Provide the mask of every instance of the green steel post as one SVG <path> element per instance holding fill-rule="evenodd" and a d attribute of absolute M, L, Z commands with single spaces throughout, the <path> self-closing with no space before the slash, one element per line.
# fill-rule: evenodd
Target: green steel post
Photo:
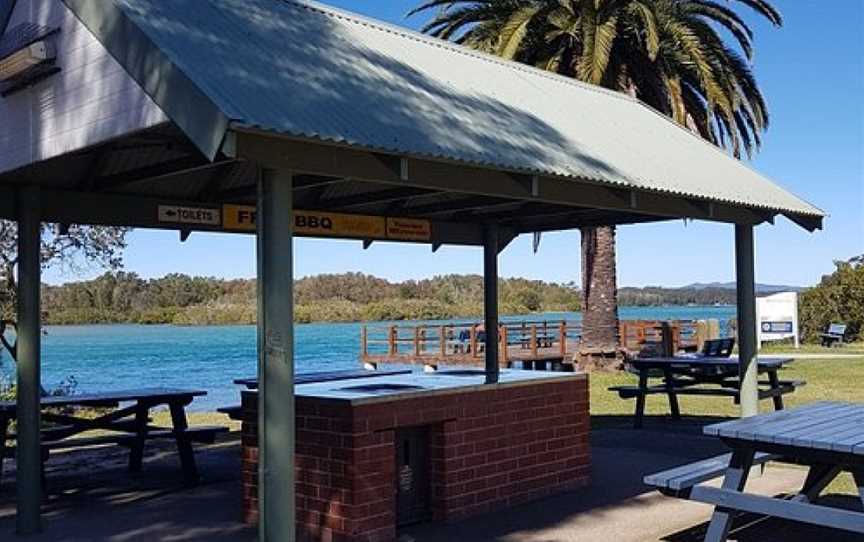
<path fill-rule="evenodd" d="M 41 422 L 40 405 L 41 381 L 40 354 L 40 284 L 41 280 L 40 243 L 40 193 L 38 187 L 25 187 L 20 190 L 17 199 L 18 227 L 18 296 L 17 319 L 17 445 L 16 450 L 17 480 L 17 510 L 16 527 L 18 533 L 24 535 L 39 532 L 41 528 L 40 512 L 42 495 L 41 478 L 40 426 Z"/>
<path fill-rule="evenodd" d="M 279 171 L 263 170 L 259 179 L 257 217 L 258 287 L 259 317 L 258 321 L 259 353 L 259 507 L 260 516 L 259 539 L 263 542 L 291 542 L 295 540 L 294 433 L 295 429 L 293 341 L 292 194 L 292 175 Z"/>
<path fill-rule="evenodd" d="M 756 339 L 756 321 L 754 243 L 754 228 L 750 225 L 735 225 L 735 234 L 738 333 L 740 385 L 740 401 L 742 418 L 758 415 L 758 375 Z"/>
<path fill-rule="evenodd" d="M 499 378 L 498 333 L 498 277 L 497 262 L 499 250 L 498 226 L 490 225 L 484 229 L 484 305 L 485 327 L 485 367 L 487 384 L 497 383 Z"/>

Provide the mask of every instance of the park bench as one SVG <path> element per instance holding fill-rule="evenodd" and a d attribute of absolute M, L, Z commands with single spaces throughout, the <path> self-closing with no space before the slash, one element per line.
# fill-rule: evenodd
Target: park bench
<path fill-rule="evenodd" d="M 847 328 L 847 324 L 835 323 L 831 323 L 826 332 L 821 334 L 821 344 L 826 347 L 839 346 L 843 345 Z"/>
<path fill-rule="evenodd" d="M 705 542 L 723 542 L 727 540 L 734 512 L 745 512 L 864 534 L 864 514 L 860 507 L 853 509 L 837 508 L 817 503 L 820 495 L 843 471 L 853 474 L 861 504 L 864 502 L 864 404 L 833 402 L 817 402 L 798 408 L 710 425 L 703 429 L 704 435 L 719 438 L 733 453 L 646 476 L 643 481 L 666 495 L 713 505 L 715 509 L 705 537 Z M 752 468 L 768 461 L 776 461 L 809 467 L 809 472 L 800 490 L 790 498 L 765 496 L 746 492 L 746 483 Z M 703 483 L 723 475 L 721 488 Z"/>
<path fill-rule="evenodd" d="M 729 466 L 733 454 L 727 453 L 650 475 L 644 477 L 644 483 L 657 489 L 664 495 L 688 499 L 691 489 L 698 484 L 715 479 L 723 475 Z M 754 456 L 753 466 L 759 466 L 780 458 L 776 454 L 759 453 Z"/>
<path fill-rule="evenodd" d="M 206 395 L 205 391 L 156 388 L 95 394 L 48 397 L 41 398 L 42 418 L 46 425 L 42 432 L 40 451 L 43 465 L 53 451 L 109 445 L 118 445 L 130 448 L 129 467 L 131 472 L 141 471 L 145 444 L 148 440 L 171 439 L 176 441 L 185 483 L 197 483 L 199 476 L 192 447 L 192 443 L 214 443 L 217 435 L 228 431 L 228 427 L 216 426 L 188 427 L 184 408 L 196 397 Z M 14 456 L 15 448 L 6 446 L 6 439 L 14 440 L 17 435 L 9 433 L 9 427 L 18 412 L 15 401 L 0 402 L 0 478 L 4 458 Z M 167 406 L 171 414 L 172 428 L 151 426 L 150 410 L 160 406 Z M 97 417 L 76 415 L 76 409 L 97 409 Z M 104 434 L 88 435 L 93 430 Z"/>
<path fill-rule="evenodd" d="M 621 399 L 636 399 L 634 418 L 634 428 L 642 428 L 646 399 L 650 395 L 662 394 L 668 397 L 672 419 L 680 419 L 678 396 L 684 395 L 697 396 L 715 396 L 732 398 L 736 404 L 740 402 L 740 382 L 738 378 L 738 360 L 722 357 L 681 357 L 667 358 L 635 358 L 627 362 L 628 370 L 638 377 L 638 385 L 621 385 L 609 387 L 609 391 L 617 392 Z M 777 372 L 792 359 L 784 358 L 761 358 L 758 362 L 758 371 L 767 378 L 760 380 L 758 394 L 759 400 L 772 399 L 776 411 L 784 409 L 783 396 L 792 393 L 807 383 L 801 380 L 781 380 Z M 650 379 L 662 379 L 662 384 L 650 385 Z"/>

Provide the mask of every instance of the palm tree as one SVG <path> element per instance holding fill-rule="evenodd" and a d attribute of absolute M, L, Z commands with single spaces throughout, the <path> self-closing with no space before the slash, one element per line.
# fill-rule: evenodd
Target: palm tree
<path fill-rule="evenodd" d="M 428 0 L 410 13 L 436 11 L 423 30 L 431 35 L 587 82 L 630 94 L 717 145 L 729 150 L 737 159 L 758 149 L 769 119 L 766 104 L 751 70 L 753 32 L 742 17 L 725 2 L 710 0 Z M 582 228 L 583 342 L 585 353 L 595 361 L 618 350 L 618 329 L 614 226 Z M 783 23 L 780 13 L 766 0 L 735 0 L 779 27 Z M 722 33 L 728 34 L 737 49 L 725 44 Z"/>

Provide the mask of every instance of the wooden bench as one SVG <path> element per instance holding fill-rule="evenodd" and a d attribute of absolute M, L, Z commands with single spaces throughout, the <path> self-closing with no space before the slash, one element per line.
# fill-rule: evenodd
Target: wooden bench
<path fill-rule="evenodd" d="M 690 491 L 695 485 L 715 479 L 723 475 L 729 466 L 732 454 L 728 453 L 646 476 L 643 480 L 645 484 L 656 488 L 665 495 L 688 499 Z M 776 454 L 759 453 L 754 456 L 753 466 L 761 465 L 780 458 Z"/>
<path fill-rule="evenodd" d="M 54 441 L 46 441 L 42 443 L 43 450 L 58 450 L 82 448 L 111 444 L 125 446 L 133 446 L 139 438 L 135 435 L 123 433 L 97 436 L 58 440 Z M 216 435 L 229 432 L 229 428 L 222 426 L 194 426 L 183 431 L 183 437 L 194 443 L 203 444 L 213 444 L 216 440 Z M 145 440 L 175 439 L 177 435 L 170 429 L 159 429 L 146 432 Z"/>
<path fill-rule="evenodd" d="M 242 421 L 243 417 L 242 418 L 243 410 L 242 405 L 232 405 L 225 407 L 217 408 L 217 412 L 227 415 L 231 419 L 237 421 Z"/>
<path fill-rule="evenodd" d="M 734 397 L 737 401 L 740 392 L 734 388 L 711 388 L 697 387 L 675 386 L 675 395 L 711 396 Z M 668 394 L 669 390 L 664 386 L 651 386 L 645 389 L 632 385 L 609 386 L 608 390 L 617 392 L 622 399 L 630 399 L 641 395 Z M 779 380 L 776 388 L 760 389 L 759 394 L 759 400 L 792 393 L 798 388 L 806 385 L 806 381 L 800 380 Z M 765 386 L 771 386 L 770 382 L 760 380 L 759 384 Z"/>
<path fill-rule="evenodd" d="M 832 323 L 826 332 L 821 334 L 821 344 L 826 347 L 839 346 L 843 345 L 847 328 L 847 324 Z"/>

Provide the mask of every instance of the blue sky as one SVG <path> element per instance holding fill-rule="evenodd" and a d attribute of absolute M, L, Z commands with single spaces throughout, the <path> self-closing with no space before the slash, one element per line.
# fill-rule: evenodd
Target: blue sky
<path fill-rule="evenodd" d="M 768 101 L 772 119 L 762 150 L 752 162 L 755 168 L 828 213 L 824 230 L 811 235 L 782 217 L 774 224 L 757 228 L 757 281 L 808 286 L 833 269 L 832 261 L 864 253 L 864 1 L 838 0 L 829 11 L 818 0 L 775 0 L 785 19 L 785 26 L 777 30 L 751 16 L 742 4 L 739 8 L 756 30 L 755 72 Z M 694 282 L 727 281 L 734 277 L 732 225 L 675 222 L 619 227 L 618 242 L 619 284 L 624 285 L 653 285 L 676 286 Z M 482 273 L 481 249 L 444 247 L 433 255 L 428 246 L 377 243 L 365 252 L 357 241 L 295 240 L 295 276 L 358 271 L 397 280 L 427 277 L 443 273 Z M 252 277 L 255 273 L 254 237 L 219 234 L 193 234 L 186 243 L 180 243 L 177 233 L 139 230 L 130 235 L 125 267 L 147 278 L 173 272 L 222 277 Z M 580 281 L 579 234 L 573 231 L 545 235 L 539 254 L 532 254 L 530 236 L 519 237 L 502 255 L 499 266 L 501 274 L 561 282 Z M 412 0 L 329 0 L 330 4 L 404 26 L 418 27 L 423 19 L 403 17 L 417 3 Z M 73 273 L 48 270 L 45 279 L 52 283 L 82 279 L 98 274 L 98 269 Z"/>

